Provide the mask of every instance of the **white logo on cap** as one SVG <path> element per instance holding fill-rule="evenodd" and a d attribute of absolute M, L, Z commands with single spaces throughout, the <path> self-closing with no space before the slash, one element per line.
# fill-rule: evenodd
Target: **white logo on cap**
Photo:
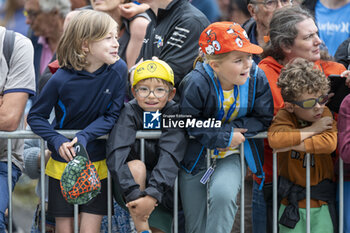
<path fill-rule="evenodd" d="M 234 32 L 235 31 L 231 28 L 227 30 L 228 35 L 229 34 L 233 34 Z"/>
<path fill-rule="evenodd" d="M 211 55 L 214 54 L 214 50 L 215 51 L 213 46 L 212 45 L 208 45 L 205 49 L 207 54 Z"/>
<path fill-rule="evenodd" d="M 243 35 L 248 39 L 249 39 L 247 34 L 245 30 L 243 30 Z"/>
<path fill-rule="evenodd" d="M 216 51 L 220 51 L 221 50 L 221 46 L 219 42 L 215 40 L 212 42 L 212 44 L 213 46 Z"/>
<path fill-rule="evenodd" d="M 241 47 L 239 48 L 243 47 L 243 42 L 238 36 L 235 41 L 238 47 Z"/>

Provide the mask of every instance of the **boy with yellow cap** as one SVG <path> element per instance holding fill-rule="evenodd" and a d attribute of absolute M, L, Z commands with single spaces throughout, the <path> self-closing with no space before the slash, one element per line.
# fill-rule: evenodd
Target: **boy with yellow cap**
<path fill-rule="evenodd" d="M 174 87 L 174 75 L 172 70 L 168 64 L 160 60 L 146 60 L 136 67 L 132 87 L 132 92 L 135 98 L 129 102 L 125 104 L 120 116 L 110 135 L 107 145 L 107 165 L 111 173 L 114 180 L 119 182 L 120 188 L 136 227 L 137 232 L 151 232 L 148 222 L 148 219 L 155 207 L 160 204 L 169 209 L 172 209 L 172 189 L 177 176 L 180 162 L 183 158 L 187 143 L 186 135 L 184 130 L 175 128 L 165 127 L 161 130 L 161 137 L 157 140 L 145 140 L 145 162 L 140 161 L 140 141 L 136 139 L 136 131 L 145 129 L 153 124 L 153 129 L 160 129 L 160 115 L 176 116 L 179 112 L 179 106 L 172 100 L 176 91 Z M 155 225 L 152 232 L 159 232 L 160 227 Z M 144 121 L 148 119 L 148 124 Z"/>

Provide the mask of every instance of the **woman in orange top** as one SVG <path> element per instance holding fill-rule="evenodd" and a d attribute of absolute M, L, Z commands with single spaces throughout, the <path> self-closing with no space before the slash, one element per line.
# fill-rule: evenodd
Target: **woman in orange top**
<path fill-rule="evenodd" d="M 331 61 L 327 52 L 321 50 L 320 46 L 322 42 L 318 36 L 318 30 L 312 15 L 307 11 L 298 6 L 280 8 L 274 14 L 270 22 L 269 41 L 266 46 L 262 55 L 263 59 L 258 65 L 265 73 L 269 82 L 274 102 L 274 115 L 280 109 L 284 107 L 284 102 L 281 95 L 280 90 L 277 86 L 277 80 L 283 67 L 289 62 L 298 57 L 303 58 L 315 63 L 319 69 L 323 71 L 325 75 L 335 74 L 345 76 L 349 76 L 349 72 L 342 64 Z M 253 187 L 253 226 L 255 222 L 266 222 L 266 232 L 272 232 L 272 186 L 267 184 L 272 182 L 272 150 L 265 140 L 264 163 L 263 169 L 266 175 L 265 180 L 265 191 L 271 195 L 264 197 L 263 191 L 258 189 L 260 183 L 260 179 L 256 178 Z M 267 213 L 262 212 L 266 209 Z M 267 190 L 269 187 L 271 190 Z"/>

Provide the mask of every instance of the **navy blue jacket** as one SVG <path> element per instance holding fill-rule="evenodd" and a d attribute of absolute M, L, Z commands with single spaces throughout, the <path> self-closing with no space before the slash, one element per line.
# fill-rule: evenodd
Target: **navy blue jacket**
<path fill-rule="evenodd" d="M 52 76 L 44 87 L 30 111 L 27 120 L 33 132 L 40 136 L 48 142 L 48 147 L 52 152 L 52 158 L 58 161 L 65 162 L 59 155 L 58 151 L 62 143 L 71 141 L 54 130 L 60 130 L 58 129 L 82 130 L 76 134 L 78 141 L 86 147 L 92 162 L 106 158 L 106 144 L 105 140 L 96 140 L 97 137 L 104 135 L 110 132 L 118 117 L 123 104 L 125 93 L 125 88 L 127 77 L 127 67 L 124 61 L 121 59 L 114 64 L 109 66 L 105 64 L 93 73 L 85 71 L 77 71 L 70 69 L 58 69 L 56 73 Z M 53 107 L 55 108 L 55 119 L 51 126 L 48 120 Z"/>
<path fill-rule="evenodd" d="M 262 131 L 266 131 L 270 124 L 273 117 L 273 100 L 268 81 L 263 71 L 254 63 L 253 64 L 250 75 L 245 84 L 239 86 L 240 97 L 240 106 L 238 114 L 235 120 L 222 124 L 221 128 L 188 128 L 187 130 L 189 135 L 196 139 L 190 139 L 184 159 L 182 163 L 183 168 L 189 173 L 196 174 L 202 166 L 205 160 L 206 149 L 225 148 L 229 146 L 234 128 L 245 128 L 249 130 L 243 136 L 248 137 L 253 136 Z M 204 68 L 203 63 L 198 62 L 194 70 L 189 73 L 184 79 L 179 88 L 181 97 L 181 113 L 185 115 L 190 115 L 195 118 L 204 120 L 210 118 L 217 118 L 220 107 L 218 83 L 212 74 L 212 78 Z M 262 178 L 264 175 L 262 168 L 263 162 L 263 139 L 251 139 L 245 141 L 244 146 L 246 162 L 254 174 Z M 207 65 L 207 69 L 213 70 Z"/>

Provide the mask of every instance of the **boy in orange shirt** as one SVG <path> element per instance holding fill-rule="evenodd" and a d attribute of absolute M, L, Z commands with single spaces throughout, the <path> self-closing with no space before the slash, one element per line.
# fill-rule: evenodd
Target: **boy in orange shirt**
<path fill-rule="evenodd" d="M 331 154 L 337 147 L 337 134 L 336 123 L 333 119 L 330 111 L 325 105 L 331 95 L 328 94 L 329 84 L 323 73 L 315 67 L 313 63 L 299 57 L 284 68 L 276 84 L 281 88 L 281 93 L 286 106 L 279 110 L 268 131 L 268 140 L 270 145 L 278 154 L 278 166 L 279 184 L 278 191 L 283 198 L 279 212 L 279 228 L 281 233 L 290 232 L 304 232 L 306 228 L 306 202 L 305 197 L 306 175 L 306 153 L 310 153 L 311 159 L 310 177 L 311 191 L 311 232 L 332 232 L 336 228 L 334 215 L 335 211 L 335 183 L 333 183 L 333 164 Z"/>

